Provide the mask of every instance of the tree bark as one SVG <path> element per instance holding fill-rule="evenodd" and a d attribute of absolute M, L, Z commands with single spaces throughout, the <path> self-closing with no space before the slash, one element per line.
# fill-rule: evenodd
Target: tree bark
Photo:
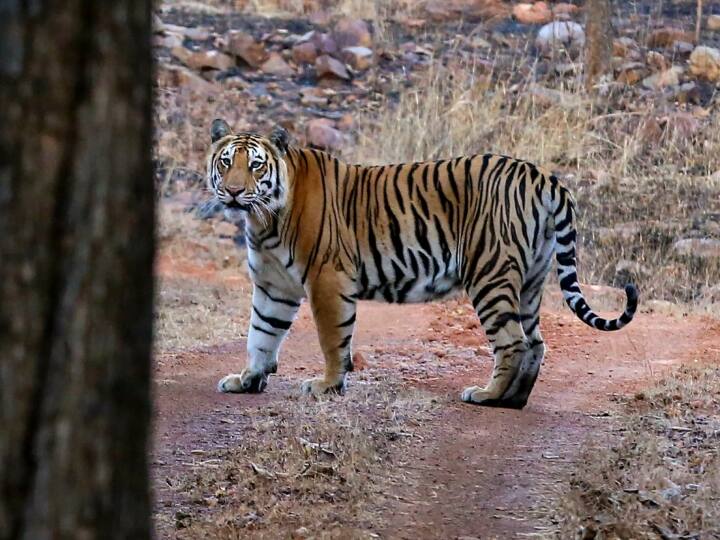
<path fill-rule="evenodd" d="M 150 412 L 149 371 L 152 333 L 154 201 L 150 153 L 152 63 L 150 45 L 151 0 L 35 0 L 7 0 L 0 4 L 0 341 L 0 539 L 63 539 L 150 538 L 146 445 Z"/>
<path fill-rule="evenodd" d="M 587 17 L 586 32 L 587 36 L 585 56 L 586 60 L 585 85 L 587 91 L 591 91 L 599 77 L 608 71 L 612 52 L 611 0 L 587 0 Z"/>

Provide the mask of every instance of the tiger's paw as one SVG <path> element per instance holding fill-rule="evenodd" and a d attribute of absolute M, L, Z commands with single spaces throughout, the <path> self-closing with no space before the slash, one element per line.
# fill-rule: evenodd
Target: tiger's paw
<path fill-rule="evenodd" d="M 507 398 L 504 396 L 500 398 L 495 397 L 489 392 L 483 388 L 476 386 L 466 388 L 461 395 L 462 401 L 483 406 L 516 409 L 522 409 L 528 400 L 518 400 L 513 397 Z"/>
<path fill-rule="evenodd" d="M 461 395 L 462 401 L 469 403 L 485 406 L 493 406 L 495 407 L 500 406 L 501 399 L 495 397 L 483 388 L 476 386 L 472 386 L 464 389 Z"/>
<path fill-rule="evenodd" d="M 343 378 L 339 383 L 333 382 L 328 382 L 322 378 L 315 378 L 306 380 L 302 383 L 301 388 L 302 393 L 315 396 L 316 397 L 325 394 L 344 394 L 345 384 Z"/>
<path fill-rule="evenodd" d="M 263 391 L 267 384 L 267 374 L 252 372 L 246 369 L 239 374 L 230 374 L 224 377 L 218 382 L 217 387 L 218 391 L 224 393 L 258 393 Z"/>

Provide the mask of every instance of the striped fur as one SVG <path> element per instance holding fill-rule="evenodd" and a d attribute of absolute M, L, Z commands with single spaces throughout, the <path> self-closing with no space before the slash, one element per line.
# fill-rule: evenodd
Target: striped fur
<path fill-rule="evenodd" d="M 626 286 L 627 306 L 619 319 L 605 320 L 591 310 L 580 291 L 576 270 L 576 232 L 574 224 L 574 202 L 568 190 L 554 176 L 525 161 L 489 154 L 436 161 L 380 166 L 350 165 L 318 150 L 289 147 L 285 131 L 277 130 L 268 138 L 248 133 L 232 134 L 226 124 L 213 123 L 213 143 L 208 160 L 208 184 L 222 202 L 246 210 L 249 267 L 254 286 L 247 366 L 241 373 L 228 375 L 217 385 L 222 392 L 261 391 L 276 368 L 278 350 L 304 297 L 309 299 L 326 362 L 324 377 L 304 382 L 303 391 L 314 394 L 345 390 L 346 376 L 353 368 L 351 350 L 357 299 L 371 299 L 400 303 L 433 301 L 463 291 L 468 294 L 494 351 L 495 363 L 491 379 L 485 387 L 472 386 L 463 391 L 462 400 L 485 405 L 520 408 L 525 405 L 538 375 L 545 348 L 539 329 L 539 312 L 544 282 L 555 254 L 561 287 L 568 306 L 583 322 L 600 330 L 618 330 L 630 322 L 636 310 L 638 294 L 634 286 Z"/>

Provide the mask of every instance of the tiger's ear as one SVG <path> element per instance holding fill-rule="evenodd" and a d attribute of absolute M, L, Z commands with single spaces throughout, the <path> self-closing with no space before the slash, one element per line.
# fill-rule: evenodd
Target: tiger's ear
<path fill-rule="evenodd" d="M 282 156 L 286 154 L 289 146 L 290 136 L 286 129 L 279 125 L 276 125 L 273 129 L 270 135 L 269 139 L 272 144 L 279 150 Z"/>
<path fill-rule="evenodd" d="M 212 123 L 210 131 L 211 139 L 213 143 L 226 136 L 231 133 L 230 127 L 227 122 L 221 119 L 215 119 Z"/>

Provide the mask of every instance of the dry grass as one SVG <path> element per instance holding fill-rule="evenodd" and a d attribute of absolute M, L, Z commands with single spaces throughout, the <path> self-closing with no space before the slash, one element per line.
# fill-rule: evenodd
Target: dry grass
<path fill-rule="evenodd" d="M 247 331 L 252 288 L 245 264 L 246 252 L 233 243 L 231 236 L 234 232 L 234 226 L 218 219 L 202 221 L 185 211 L 183 206 L 165 201 L 160 205 L 159 226 L 159 249 L 157 267 L 159 277 L 155 327 L 156 334 L 155 345 L 158 350 L 177 349 L 211 345 L 244 337 Z"/>
<path fill-rule="evenodd" d="M 720 532 L 720 368 L 685 368 L 650 391 L 636 396 L 628 405 L 626 415 L 618 428 L 618 441 L 608 448 L 606 441 L 596 441 L 589 445 L 580 464 L 573 473 L 569 491 L 560 494 L 560 505 L 556 514 L 560 538 L 624 538 L 643 539 L 718 538 Z"/>
<path fill-rule="evenodd" d="M 515 64 L 509 72 L 495 73 L 492 65 L 454 62 L 446 68 L 434 61 L 426 74 L 411 82 L 397 81 L 399 97 L 396 104 L 389 100 L 373 117 L 363 119 L 358 143 L 347 151 L 358 162 L 386 163 L 492 152 L 524 158 L 556 171 L 574 192 L 580 206 L 581 274 L 585 281 L 620 285 L 631 279 L 639 284 L 644 297 L 706 305 L 720 295 L 716 285 L 720 280 L 720 257 L 681 256 L 672 249 L 677 239 L 697 237 L 720 239 L 720 175 L 720 137 L 718 111 L 697 111 L 699 115 L 708 114 L 699 131 L 690 138 L 662 123 L 672 113 L 639 102 L 619 89 L 611 89 L 610 96 L 594 98 L 584 94 L 578 81 L 552 82 L 552 91 L 538 87 L 533 65 Z"/>
<path fill-rule="evenodd" d="M 388 446 L 392 443 L 395 456 L 398 445 L 408 444 L 416 437 L 415 431 L 437 408 L 435 400 L 417 392 L 400 390 L 384 381 L 355 385 L 352 400 L 345 398 L 314 401 L 296 397 L 255 410 L 242 428 L 243 438 L 226 449 L 209 449 L 188 472 L 170 480 L 179 498 L 186 502 L 175 516 L 176 537 L 182 539 L 295 538 L 374 538 L 383 525 L 373 513 L 384 503 L 384 489 L 394 475 Z"/>

